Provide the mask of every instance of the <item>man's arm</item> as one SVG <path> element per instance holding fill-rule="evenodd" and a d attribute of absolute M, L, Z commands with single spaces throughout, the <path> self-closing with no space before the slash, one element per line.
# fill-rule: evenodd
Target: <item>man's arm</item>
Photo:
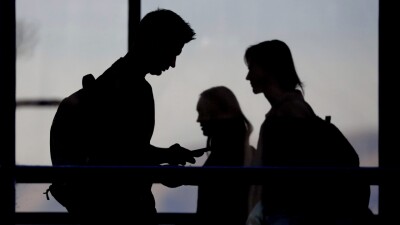
<path fill-rule="evenodd" d="M 168 148 L 163 148 L 150 145 L 150 150 L 152 157 L 153 155 L 154 163 L 157 164 L 161 164 L 166 163 L 170 165 L 186 165 L 186 163 L 190 163 L 192 164 L 196 162 L 195 157 L 199 157 L 197 152 L 194 152 L 183 147 L 176 143 L 172 145 Z"/>

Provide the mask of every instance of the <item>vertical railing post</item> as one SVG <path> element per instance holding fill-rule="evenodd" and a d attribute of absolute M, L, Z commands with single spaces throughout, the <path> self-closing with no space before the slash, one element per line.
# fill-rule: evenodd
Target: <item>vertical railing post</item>
<path fill-rule="evenodd" d="M 400 154 L 398 138 L 399 120 L 398 121 L 399 114 L 397 110 L 394 110 L 394 106 L 398 104 L 399 100 L 398 83 L 396 82 L 399 72 L 399 64 L 397 55 L 399 54 L 398 48 L 400 38 L 396 30 L 399 26 L 398 19 L 398 9 L 392 1 L 379 0 L 379 5 L 379 85 L 379 166 L 382 168 L 399 168 L 400 162 Z M 400 185 L 392 183 L 390 184 L 381 184 L 379 187 L 379 216 L 386 221 L 399 221 L 398 214 L 398 205 L 400 201 Z M 396 176 L 392 179 L 398 179 Z"/>
<path fill-rule="evenodd" d="M 14 183 L 15 179 L 13 173 L 15 165 L 15 89 L 16 56 L 16 36 L 15 19 L 15 0 L 1 0 L 0 3 L 0 146 L 0 225 L 10 224 L 14 224 L 15 208 L 15 187 Z"/>
<path fill-rule="evenodd" d="M 136 35 L 136 33 L 135 33 L 139 24 L 141 17 L 141 0 L 128 0 L 128 49 L 131 50 L 135 41 Z"/>

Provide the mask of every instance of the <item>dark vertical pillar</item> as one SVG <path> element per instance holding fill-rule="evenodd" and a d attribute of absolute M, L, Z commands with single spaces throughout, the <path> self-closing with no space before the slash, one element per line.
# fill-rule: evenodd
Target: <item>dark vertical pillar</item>
<path fill-rule="evenodd" d="M 16 49 L 15 38 L 16 34 L 15 23 L 15 0 L 1 0 L 0 3 L 0 224 L 14 224 L 15 200 L 15 191 L 13 170 L 15 165 L 15 95 Z"/>
<path fill-rule="evenodd" d="M 400 154 L 398 138 L 399 120 L 398 106 L 400 101 L 399 94 L 399 86 L 397 82 L 399 74 L 398 50 L 400 38 L 397 30 L 400 25 L 398 22 L 398 9 L 393 1 L 380 0 L 379 3 L 379 167 L 385 169 L 400 168 Z M 390 184 L 383 184 L 379 186 L 379 215 L 386 221 L 399 221 L 399 217 L 400 191 L 400 185 L 392 183 Z M 393 181 L 399 177 L 392 177 Z"/>
<path fill-rule="evenodd" d="M 138 27 L 141 17 L 141 0 L 128 0 L 128 49 L 131 50 L 133 46 L 134 40 L 135 42 L 136 33 L 135 33 Z"/>

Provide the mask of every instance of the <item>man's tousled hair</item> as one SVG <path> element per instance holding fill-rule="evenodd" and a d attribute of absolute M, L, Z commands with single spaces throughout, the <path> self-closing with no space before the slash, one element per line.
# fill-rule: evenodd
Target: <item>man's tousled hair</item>
<path fill-rule="evenodd" d="M 195 33 L 188 22 L 184 21 L 180 16 L 171 10 L 158 8 L 158 9 L 150 12 L 145 15 L 142 19 L 139 24 L 138 35 L 139 40 L 145 41 L 151 39 L 162 39 L 168 41 L 176 41 L 185 44 L 195 39 Z"/>

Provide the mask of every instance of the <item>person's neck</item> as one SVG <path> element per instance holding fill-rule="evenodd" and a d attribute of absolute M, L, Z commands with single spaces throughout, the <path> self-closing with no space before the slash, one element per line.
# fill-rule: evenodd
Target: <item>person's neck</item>
<path fill-rule="evenodd" d="M 285 101 L 286 99 L 290 98 L 295 95 L 299 93 L 299 91 L 297 90 L 290 91 L 286 91 L 279 89 L 280 90 L 276 90 L 275 94 L 270 96 L 267 98 L 271 105 L 273 107 L 278 105 Z"/>
<path fill-rule="evenodd" d="M 128 72 L 129 70 L 129 74 L 134 74 L 134 76 L 141 77 L 145 77 L 149 72 L 147 68 L 146 67 L 147 63 L 142 61 L 144 59 L 137 54 L 133 53 L 128 53 L 123 57 L 124 59 L 124 63 L 127 70 Z"/>
<path fill-rule="evenodd" d="M 270 87 L 269 86 L 268 91 L 264 92 L 264 95 L 269 102 L 271 106 L 272 107 L 273 107 L 280 103 L 282 99 L 286 96 L 287 92 L 286 92 L 279 88 L 275 87 Z"/>

